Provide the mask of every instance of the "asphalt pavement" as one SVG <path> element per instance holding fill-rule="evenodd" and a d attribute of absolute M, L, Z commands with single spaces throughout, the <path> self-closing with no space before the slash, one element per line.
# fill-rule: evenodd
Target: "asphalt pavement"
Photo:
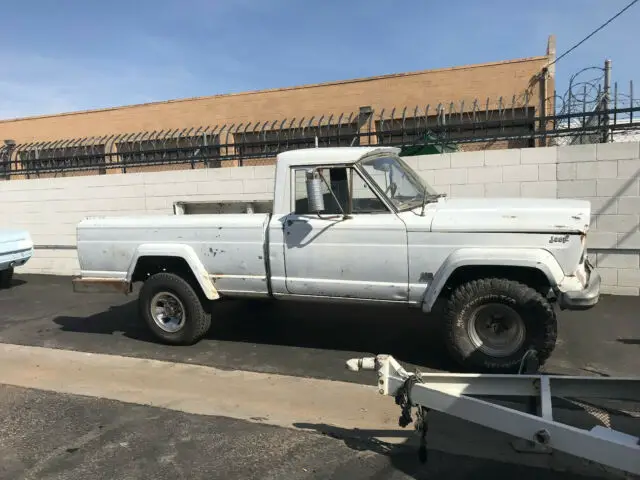
<path fill-rule="evenodd" d="M 407 366 L 416 366 L 426 371 L 454 371 L 458 368 L 450 362 L 438 334 L 438 316 L 426 316 L 419 311 L 385 307 L 361 307 L 278 302 L 258 306 L 238 301 L 219 302 L 215 309 L 213 326 L 207 337 L 196 345 L 185 347 L 161 345 L 155 341 L 137 315 L 135 295 L 103 294 L 73 294 L 70 277 L 17 276 L 13 288 L 0 291 L 0 342 L 192 363 L 220 368 L 369 383 L 370 377 L 345 371 L 344 361 L 351 357 L 385 353 L 393 355 Z M 559 343 L 545 370 L 550 373 L 581 375 L 640 375 L 640 297 L 603 296 L 599 304 L 586 312 L 559 312 Z"/>
<path fill-rule="evenodd" d="M 99 480 L 124 479 L 250 480 L 347 479 L 351 480 L 466 479 L 490 478 L 497 480 L 580 480 L 588 477 L 493 461 L 476 459 L 431 451 L 427 465 L 419 463 L 415 450 L 401 447 L 390 449 L 385 445 L 353 439 L 343 440 L 329 436 L 217 417 L 195 415 L 139 405 L 5 386 L 0 386 L 0 409 L 3 419 L 0 423 L 0 478 L 9 480 L 30 479 Z"/>
<path fill-rule="evenodd" d="M 124 478 L 279 478 L 366 478 L 370 479 L 467 478 L 577 479 L 581 476 L 473 457 L 431 450 L 427 467 L 418 462 L 414 447 L 389 445 L 319 425 L 316 433 L 211 416 L 203 416 L 102 399 L 13 387 L 0 385 L 0 407 L 5 421 L 0 423 L 0 478 Z M 456 371 L 438 338 L 437 316 L 426 316 L 417 311 L 390 308 L 319 305 L 279 302 L 267 305 L 254 305 L 242 302 L 220 302 L 216 307 L 213 327 L 205 340 L 186 348 L 158 344 L 137 317 L 135 296 L 74 294 L 68 277 L 17 275 L 12 288 L 0 291 L 0 343 L 23 345 L 151 359 L 245 371 L 371 384 L 372 376 L 347 372 L 343 363 L 348 358 L 389 352 L 408 367 L 416 366 L 425 371 Z M 545 370 L 550 373 L 585 375 L 640 375 L 640 298 L 603 296 L 599 306 L 586 312 L 559 312 L 560 342 Z"/>

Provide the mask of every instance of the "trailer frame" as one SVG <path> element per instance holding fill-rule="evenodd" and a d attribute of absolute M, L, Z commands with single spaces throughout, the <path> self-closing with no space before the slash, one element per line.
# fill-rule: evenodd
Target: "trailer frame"
<path fill-rule="evenodd" d="M 589 430 L 568 425 L 554 419 L 552 398 L 592 398 L 640 402 L 640 377 L 594 377 L 535 374 L 485 374 L 409 373 L 391 355 L 378 355 L 374 357 L 355 358 L 347 361 L 347 368 L 353 371 L 366 370 L 377 370 L 378 380 L 378 394 L 394 396 L 403 410 L 399 423 L 403 428 L 411 422 L 411 408 L 418 407 L 416 428 L 421 434 L 420 460 L 426 461 L 426 435 L 428 427 L 427 416 L 429 410 L 434 410 L 523 439 L 532 451 L 560 451 L 635 475 L 640 475 L 640 438 L 629 434 L 598 425 Z M 526 412 L 494 403 L 490 400 L 475 397 L 525 397 L 534 399 L 535 410 Z"/>

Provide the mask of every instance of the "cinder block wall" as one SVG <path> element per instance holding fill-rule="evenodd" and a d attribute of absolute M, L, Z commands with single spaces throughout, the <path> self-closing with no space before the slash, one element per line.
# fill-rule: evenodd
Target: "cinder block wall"
<path fill-rule="evenodd" d="M 29 230 L 37 247 L 34 257 L 24 267 L 20 267 L 20 272 L 65 275 L 77 274 L 79 270 L 75 248 L 76 240 L 75 229 L 78 222 L 88 216 L 156 215 L 173 213 L 173 202 L 183 200 L 193 201 L 257 199 L 272 200 L 274 166 L 263 167 L 250 167 L 125 174 L 28 180 L 13 180 L 0 182 L 0 228 L 23 228 Z"/>
<path fill-rule="evenodd" d="M 635 142 L 618 143 L 460 153 L 430 157 L 411 158 L 410 162 L 436 189 L 452 196 L 500 197 L 576 198 L 590 201 L 592 208 L 591 230 L 587 240 L 592 263 L 597 266 L 603 278 L 603 292 L 613 294 L 638 295 L 640 288 L 640 237 L 639 226 L 640 204 L 640 142 Z"/>
<path fill-rule="evenodd" d="M 638 295 L 640 286 L 640 235 L 638 231 L 640 208 L 639 184 L 640 172 L 640 143 L 636 142 L 589 145 L 558 149 L 557 163 L 558 187 L 558 198 L 576 197 L 587 199 L 592 203 L 592 230 L 589 236 L 589 248 L 597 266 L 601 273 L 606 292 L 617 294 Z"/>
<path fill-rule="evenodd" d="M 638 229 L 640 210 L 640 142 L 610 144 L 485 151 L 405 158 L 436 189 L 453 197 L 506 197 L 581 198 L 591 201 L 593 215 L 588 243 L 592 259 L 602 273 L 604 292 L 638 296 L 640 288 L 640 233 Z M 267 166 L 109 175 L 29 180 L 15 180 L 0 182 L 0 227 L 28 228 L 39 248 L 32 261 L 22 268 L 21 272 L 70 275 L 78 272 L 75 244 L 75 226 L 83 217 L 96 215 L 171 214 L 173 202 L 183 200 L 272 199 L 274 166 Z"/>

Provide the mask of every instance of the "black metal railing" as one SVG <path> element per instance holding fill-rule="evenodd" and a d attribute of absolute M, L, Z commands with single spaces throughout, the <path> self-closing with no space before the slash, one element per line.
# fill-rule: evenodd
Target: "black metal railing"
<path fill-rule="evenodd" d="M 238 165 L 271 163 L 278 153 L 293 149 L 358 145 L 375 145 L 396 146 L 415 151 L 415 146 L 436 147 L 435 152 L 467 149 L 529 147 L 613 141 L 620 132 L 640 132 L 640 103 L 633 98 L 633 84 L 629 83 L 629 93 L 622 94 L 615 84 L 612 95 L 608 91 L 604 102 L 600 90 L 594 102 L 581 101 L 582 108 L 565 104 L 552 115 L 541 115 L 526 97 L 512 97 L 511 101 L 463 102 L 420 107 L 375 111 L 366 108 L 354 113 L 297 119 L 115 135 L 87 138 L 17 144 L 7 141 L 0 149 L 0 178 L 25 177 L 62 174 L 85 171 L 99 174 L 113 169 L 123 172 L 137 171 L 141 168 L 164 165 L 180 165 L 187 168 L 213 168 L 225 165 L 224 161 L 237 161 Z"/>

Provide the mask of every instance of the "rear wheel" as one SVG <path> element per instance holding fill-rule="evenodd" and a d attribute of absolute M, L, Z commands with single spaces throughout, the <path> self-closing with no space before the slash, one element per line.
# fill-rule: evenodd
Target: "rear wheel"
<path fill-rule="evenodd" d="M 14 273 L 14 268 L 11 268 L 0 271 L 0 288 L 5 289 L 10 288 L 12 284 L 13 275 Z"/>
<path fill-rule="evenodd" d="M 453 292 L 447 304 L 445 316 L 445 328 L 447 345 L 455 360 L 466 368 L 476 371 L 499 373 L 508 373 L 517 370 L 527 351 L 534 350 L 541 365 L 548 359 L 555 347 L 557 336 L 557 322 L 554 310 L 550 303 L 534 289 L 519 282 L 505 279 L 492 278 L 472 281 L 462 285 Z"/>
<path fill-rule="evenodd" d="M 211 324 L 211 316 L 206 311 L 198 294 L 190 283 L 178 275 L 170 273 L 163 272 L 154 275 L 147 279 L 140 290 L 138 305 L 140 314 L 156 337 L 165 343 L 177 345 L 187 345 L 194 344 L 207 334 Z"/>

